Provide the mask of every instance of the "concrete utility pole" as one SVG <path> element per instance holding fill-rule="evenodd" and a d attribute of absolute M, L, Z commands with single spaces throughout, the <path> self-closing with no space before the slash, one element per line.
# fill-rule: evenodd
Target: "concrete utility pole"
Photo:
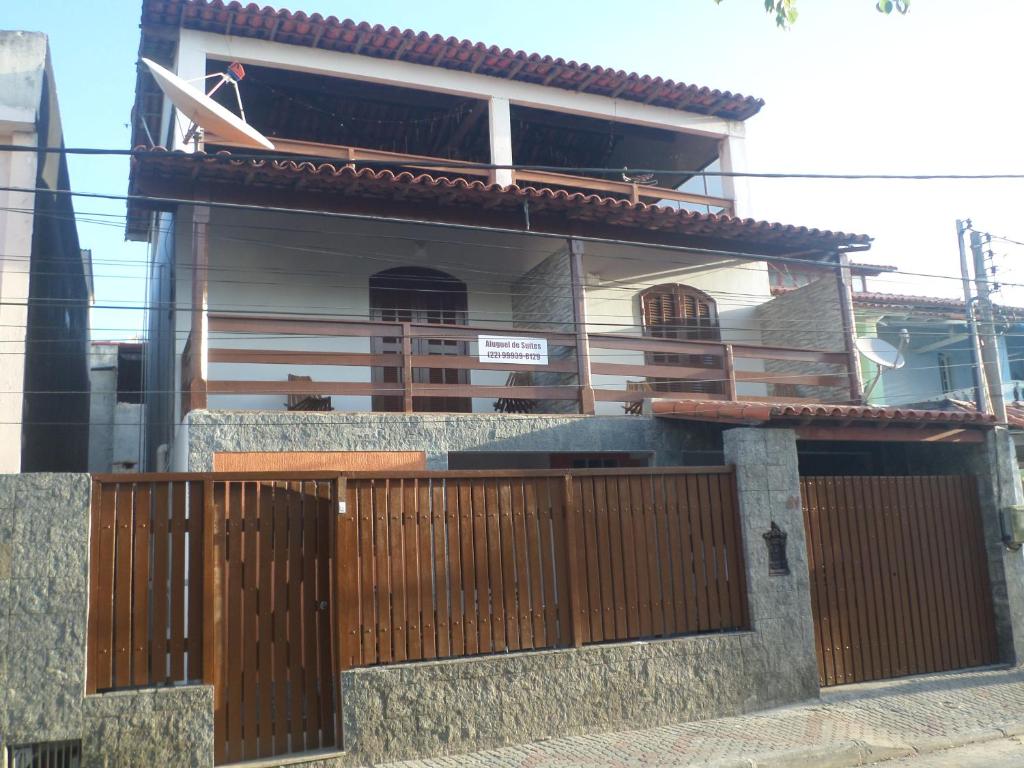
<path fill-rule="evenodd" d="M 1008 421 L 1003 393 L 999 351 L 995 329 L 994 314 L 990 297 L 991 285 L 985 266 L 982 235 L 972 229 L 970 234 L 971 250 L 973 254 L 975 282 L 978 296 L 977 305 L 980 323 L 979 334 L 981 341 L 981 351 L 993 411 L 999 423 L 1004 424 Z"/>
<path fill-rule="evenodd" d="M 986 379 L 978 331 L 974 316 L 972 281 L 969 269 L 964 239 L 964 235 L 971 227 L 971 220 L 957 220 L 956 224 L 964 298 L 965 316 L 968 332 L 970 338 L 974 364 L 972 370 L 974 385 L 976 406 L 980 412 L 991 413 L 986 383 Z"/>

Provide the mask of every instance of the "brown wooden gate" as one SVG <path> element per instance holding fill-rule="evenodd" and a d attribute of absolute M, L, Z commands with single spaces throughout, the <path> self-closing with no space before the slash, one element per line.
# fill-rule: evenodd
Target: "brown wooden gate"
<path fill-rule="evenodd" d="M 862 477 L 801 477 L 801 483 L 820 685 L 827 686 L 989 664 L 997 660 L 996 638 L 976 481 L 969 476 Z"/>
<path fill-rule="evenodd" d="M 215 693 L 215 760 L 218 764 L 326 748 L 338 744 L 336 676 L 332 645 L 332 578 L 337 482 L 324 480 L 299 482 L 245 480 L 237 482 L 210 482 L 214 515 L 208 515 L 208 525 L 214 526 L 215 550 L 205 565 L 215 586 L 206 598 L 215 602 L 204 615 L 215 617 L 207 635 L 216 662 L 212 671 Z"/>

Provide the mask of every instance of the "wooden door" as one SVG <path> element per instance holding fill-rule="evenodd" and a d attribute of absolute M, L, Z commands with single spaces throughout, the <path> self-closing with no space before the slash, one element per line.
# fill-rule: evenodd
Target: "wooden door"
<path fill-rule="evenodd" d="M 429 325 L 461 325 L 466 323 L 467 297 L 465 284 L 445 273 L 428 268 L 405 267 L 378 273 L 370 278 L 370 305 L 372 319 L 390 322 Z M 468 354 L 467 342 L 449 339 L 414 338 L 410 349 L 413 355 L 460 356 Z M 471 398 L 441 396 L 413 396 L 414 412 L 471 412 Z M 432 367 L 413 369 L 413 384 L 457 385 L 469 383 L 469 372 L 465 370 Z M 403 396 L 398 392 L 394 395 L 373 396 L 372 403 L 373 411 L 403 411 Z M 373 352 L 378 353 L 402 354 L 402 340 L 398 337 L 374 338 Z M 376 368 L 373 373 L 373 381 L 398 385 L 402 383 L 402 370 L 398 368 Z"/>
<path fill-rule="evenodd" d="M 267 481 L 213 482 L 212 509 L 217 526 L 215 558 L 219 599 L 210 636 L 216 661 L 213 674 L 215 693 L 215 763 L 224 764 L 333 747 L 339 745 L 335 665 L 331 626 L 333 609 L 331 594 L 336 493 L 333 481 L 275 482 Z"/>
<path fill-rule="evenodd" d="M 998 658 L 986 556 L 975 478 L 967 476 L 861 477 L 801 477 L 801 483 L 820 685 L 828 686 L 990 664 Z"/>

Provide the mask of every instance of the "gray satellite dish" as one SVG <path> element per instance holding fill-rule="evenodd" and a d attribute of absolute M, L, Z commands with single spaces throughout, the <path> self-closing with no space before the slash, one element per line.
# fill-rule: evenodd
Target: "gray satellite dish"
<path fill-rule="evenodd" d="M 865 389 L 864 398 L 869 397 L 884 371 L 902 368 L 905 364 L 904 350 L 909 342 L 909 333 L 903 329 L 900 334 L 899 348 L 880 338 L 874 337 L 859 338 L 854 341 L 859 352 L 867 359 L 876 364 L 877 370 L 874 377 Z"/>
<path fill-rule="evenodd" d="M 219 137 L 233 141 L 243 146 L 261 149 L 273 150 L 274 146 L 268 139 L 245 122 L 240 100 L 239 105 L 243 116 L 240 118 L 180 77 L 147 58 L 141 58 L 144 63 L 165 95 L 192 124 L 186 134 L 186 142 L 201 128 Z M 237 96 L 237 80 L 245 74 L 239 65 L 232 65 L 227 73 L 210 76 L 222 79 L 212 90 L 210 94 L 226 82 L 235 86 Z"/>

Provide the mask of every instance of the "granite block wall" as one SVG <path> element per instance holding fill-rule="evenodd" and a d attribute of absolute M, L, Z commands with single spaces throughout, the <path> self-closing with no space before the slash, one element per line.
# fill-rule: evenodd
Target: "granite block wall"
<path fill-rule="evenodd" d="M 843 352 L 846 346 L 838 285 L 835 276 L 828 276 L 780 295 L 758 306 L 756 312 L 761 328 L 762 343 L 767 346 L 777 346 Z M 828 387 L 779 383 L 770 386 L 769 394 L 816 398 L 822 402 L 843 402 L 849 400 L 849 388 L 846 378 L 836 377 L 837 385 Z M 833 373 L 843 373 L 845 367 L 824 363 L 811 363 L 795 361 L 769 361 L 765 362 L 765 371 L 775 374 L 819 375 Z"/>
<path fill-rule="evenodd" d="M 517 280 L 512 287 L 513 324 L 517 329 L 553 332 L 573 332 L 575 328 L 574 322 L 570 265 L 568 251 L 560 250 L 547 258 Z M 556 373 L 534 372 L 530 375 L 532 384 L 546 386 L 571 385 L 577 382 L 577 375 L 569 373 Z M 575 401 L 538 400 L 535 413 L 578 413 L 578 405 Z M 549 360 L 575 359 L 573 349 L 569 347 L 549 347 Z"/>
<path fill-rule="evenodd" d="M 80 738 L 82 726 L 82 700 L 84 689 L 90 486 L 89 475 L 43 474 L 0 475 L 0 746 Z"/>

